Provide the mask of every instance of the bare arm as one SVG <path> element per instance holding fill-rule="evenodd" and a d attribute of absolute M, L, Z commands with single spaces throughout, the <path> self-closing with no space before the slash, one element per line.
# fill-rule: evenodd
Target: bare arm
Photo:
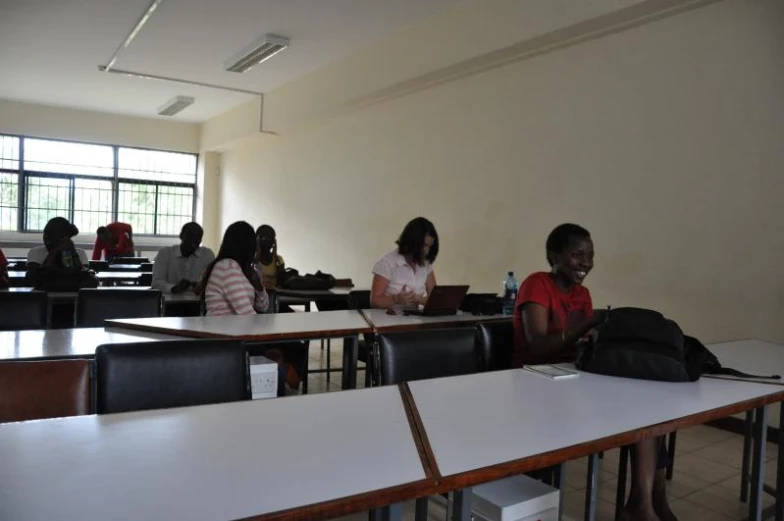
<path fill-rule="evenodd" d="M 402 292 L 395 295 L 385 295 L 391 281 L 379 275 L 374 274 L 371 290 L 371 307 L 376 308 L 388 309 L 396 305 L 410 306 L 416 304 L 417 296 L 412 292 L 404 287 Z"/>
<path fill-rule="evenodd" d="M 522 315 L 526 338 L 529 344 L 531 353 L 536 356 L 563 356 L 572 353 L 576 342 L 599 323 L 599 315 L 594 315 L 581 321 L 573 327 L 561 332 L 548 334 L 548 310 L 540 304 L 529 302 L 523 305 Z"/>
<path fill-rule="evenodd" d="M 436 280 L 435 275 L 433 271 L 431 271 L 427 278 L 425 284 L 427 296 L 418 296 L 418 304 L 425 305 L 429 297 L 432 293 L 436 285 Z"/>

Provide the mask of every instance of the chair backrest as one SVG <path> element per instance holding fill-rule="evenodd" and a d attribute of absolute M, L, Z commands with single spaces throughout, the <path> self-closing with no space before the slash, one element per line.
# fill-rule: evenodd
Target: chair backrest
<path fill-rule="evenodd" d="M 477 348 L 475 340 L 475 328 L 462 327 L 449 329 L 427 330 L 382 334 L 378 336 L 380 355 L 379 381 L 382 386 L 401 382 L 474 373 L 482 370 L 481 354 Z"/>
<path fill-rule="evenodd" d="M 109 267 L 109 263 L 106 261 L 100 261 L 90 260 L 88 263 L 88 268 L 97 272 L 107 271 Z"/>
<path fill-rule="evenodd" d="M 144 257 L 116 257 L 111 260 L 111 264 L 141 264 L 150 262 L 148 258 Z"/>
<path fill-rule="evenodd" d="M 78 294 L 76 308 L 76 327 L 102 327 L 106 319 L 141 318 L 161 317 L 162 303 L 162 293 L 158 290 L 108 289 L 81 289 Z"/>
<path fill-rule="evenodd" d="M 97 410 L 98 414 L 222 403 L 250 399 L 247 356 L 245 348 L 240 341 L 222 340 L 183 340 L 171 341 L 103 345 L 96 348 L 96 382 Z"/>
<path fill-rule="evenodd" d="M 139 286 L 148 287 L 152 285 L 152 273 L 142 273 L 138 280 L 138 284 Z"/>
<path fill-rule="evenodd" d="M 370 300 L 370 290 L 354 290 L 349 293 L 350 297 L 350 301 L 351 309 L 371 309 Z"/>
<path fill-rule="evenodd" d="M 90 360 L 76 360 L 20 361 L 0 362 L 0 422 L 25 421 L 30 420 L 90 414 Z"/>
<path fill-rule="evenodd" d="M 480 323 L 477 327 L 477 342 L 482 353 L 485 369 L 491 371 L 507 369 L 511 369 L 514 349 L 514 329 L 512 320 L 494 320 Z"/>
<path fill-rule="evenodd" d="M 47 319 L 48 297 L 46 292 L 40 291 L 19 292 L 11 291 L 0 291 L 0 330 L 46 329 Z"/>
<path fill-rule="evenodd" d="M 144 273 L 152 273 L 153 269 L 153 264 L 148 262 L 144 262 L 146 263 L 141 263 L 139 266 L 140 271 Z"/>

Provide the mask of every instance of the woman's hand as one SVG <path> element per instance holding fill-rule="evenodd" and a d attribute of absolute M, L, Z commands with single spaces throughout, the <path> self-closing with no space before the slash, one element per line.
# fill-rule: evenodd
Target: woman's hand
<path fill-rule="evenodd" d="M 408 290 L 406 286 L 404 286 L 400 293 L 393 296 L 393 300 L 395 304 L 405 306 L 413 306 L 419 303 L 418 302 L 419 296 L 412 291 Z"/>

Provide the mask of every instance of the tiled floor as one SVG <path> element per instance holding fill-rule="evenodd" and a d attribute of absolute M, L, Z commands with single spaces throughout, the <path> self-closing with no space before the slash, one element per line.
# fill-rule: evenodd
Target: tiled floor
<path fill-rule="evenodd" d="M 704 426 L 698 426 L 679 431 L 676 449 L 674 480 L 669 484 L 670 504 L 680 521 L 721 521 L 740 520 L 746 517 L 749 507 L 739 501 L 742 436 Z M 564 509 L 565 519 L 578 520 L 583 518 L 587 461 L 583 459 L 567 463 Z M 614 517 L 615 496 L 619 450 L 607 452 L 601 461 L 600 484 L 598 492 L 597 521 L 612 521 Z M 340 372 L 334 372 L 328 384 L 324 374 L 312 374 L 309 379 L 310 393 L 340 390 Z M 775 460 L 777 456 L 777 446 L 769 443 L 767 449 L 766 482 L 775 485 Z M 326 349 L 322 352 L 319 342 L 311 342 L 310 355 L 310 368 L 315 369 L 325 367 Z M 342 342 L 332 340 L 331 362 L 332 368 L 339 368 L 342 362 Z M 434 501 L 430 501 L 430 519 L 440 521 L 445 519 L 445 509 Z M 413 502 L 406 505 L 406 521 L 413 521 Z M 348 521 L 367 520 L 366 513 L 340 519 Z M 773 501 L 769 495 L 764 496 L 764 506 L 772 505 Z M 364 372 L 360 371 L 357 377 L 360 388 L 364 380 Z"/>

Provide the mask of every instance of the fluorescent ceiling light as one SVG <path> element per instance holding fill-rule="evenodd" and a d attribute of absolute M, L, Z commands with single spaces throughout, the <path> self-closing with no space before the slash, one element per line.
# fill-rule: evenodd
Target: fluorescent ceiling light
<path fill-rule="evenodd" d="M 254 42 L 228 60 L 224 65 L 225 70 L 231 72 L 243 73 L 259 63 L 267 60 L 289 46 L 289 39 L 271 34 L 267 34 Z"/>
<path fill-rule="evenodd" d="M 172 116 L 178 113 L 194 103 L 195 99 L 193 97 L 183 96 L 176 96 L 158 109 L 158 114 L 164 116 Z"/>

